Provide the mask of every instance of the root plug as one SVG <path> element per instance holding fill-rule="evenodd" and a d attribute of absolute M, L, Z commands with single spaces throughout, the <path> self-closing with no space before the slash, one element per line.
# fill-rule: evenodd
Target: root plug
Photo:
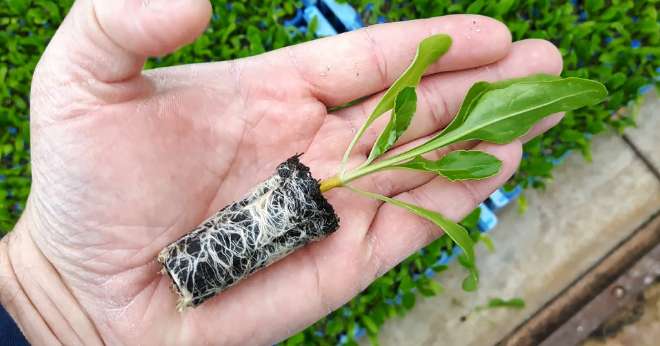
<path fill-rule="evenodd" d="M 308 167 L 299 162 L 298 156 L 294 156 L 278 166 L 275 174 L 259 185 L 246 197 L 223 208 L 192 231 L 169 245 L 160 252 L 157 260 L 163 265 L 163 271 L 171 277 L 174 289 L 179 295 L 178 310 L 198 305 L 262 268 L 280 259 L 305 244 L 324 238 L 338 228 L 339 220 L 332 207 L 322 195 L 317 181 L 311 175 Z"/>

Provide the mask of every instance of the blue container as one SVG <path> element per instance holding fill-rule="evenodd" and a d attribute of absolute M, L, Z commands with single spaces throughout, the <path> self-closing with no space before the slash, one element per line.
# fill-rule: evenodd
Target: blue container
<path fill-rule="evenodd" d="M 293 18 L 284 21 L 284 26 L 294 26 L 305 32 L 314 18 L 316 18 L 317 24 L 314 33 L 317 37 L 322 37 L 335 35 L 342 32 L 355 30 L 363 27 L 360 15 L 352 6 L 347 3 L 339 3 L 334 0 L 303 0 L 303 8 L 298 10 Z"/>
<path fill-rule="evenodd" d="M 482 202 L 479 207 L 480 207 L 480 214 L 478 222 L 478 228 L 483 232 L 488 232 L 492 230 L 496 226 L 498 221 L 496 216 L 493 211 L 489 208 Z"/>
<path fill-rule="evenodd" d="M 497 211 L 503 208 L 510 203 L 510 199 L 499 189 L 497 190 L 491 194 L 486 202 L 487 206 L 491 208 L 493 212 L 494 211 Z"/>
<path fill-rule="evenodd" d="M 442 251 L 440 258 L 437 260 L 435 264 L 438 265 L 447 265 L 450 261 L 452 258 L 451 256 L 446 253 L 446 251 Z"/>
<path fill-rule="evenodd" d="M 309 6 L 304 9 L 303 14 L 304 19 L 307 23 L 311 23 L 314 18 L 316 18 L 317 24 L 315 32 L 316 36 L 322 37 L 336 35 L 337 32 L 327 19 L 316 6 Z"/>
<path fill-rule="evenodd" d="M 319 0 L 318 7 L 332 22 L 334 18 L 336 23 L 335 28 L 338 32 L 352 31 L 364 27 L 359 14 L 349 3 L 339 3 L 334 0 Z"/>
<path fill-rule="evenodd" d="M 517 185 L 513 190 L 507 191 L 506 189 L 502 188 L 499 189 L 510 201 L 516 198 L 521 194 L 523 190 L 521 186 L 519 185 Z"/>
<path fill-rule="evenodd" d="M 286 26 L 296 26 L 296 27 L 305 25 L 304 20 L 303 10 L 302 9 L 298 9 L 294 18 L 288 19 L 290 20 L 286 20 L 282 23 Z"/>

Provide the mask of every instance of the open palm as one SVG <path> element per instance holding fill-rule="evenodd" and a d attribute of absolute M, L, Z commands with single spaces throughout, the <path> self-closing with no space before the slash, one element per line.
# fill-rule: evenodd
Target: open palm
<path fill-rule="evenodd" d="M 448 33 L 455 41 L 449 52 L 432 67 L 420 86 L 417 118 L 398 145 L 406 147 L 439 130 L 450 121 L 470 85 L 479 80 L 493 80 L 537 73 L 559 73 L 562 62 L 555 48 L 545 41 L 531 40 L 511 44 L 509 31 L 500 23 L 486 17 L 462 15 L 382 25 L 234 61 L 181 66 L 140 72 L 146 56 L 168 53 L 198 36 L 208 21 L 210 6 L 205 0 L 175 3 L 162 8 L 145 1 L 96 2 L 79 0 L 49 45 L 35 73 L 32 89 L 32 139 L 33 187 L 21 228 L 10 240 L 9 253 L 22 286 L 42 280 L 15 268 L 36 260 L 27 256 L 36 252 L 67 289 L 55 305 L 65 324 L 44 319 L 53 336 L 65 344 L 104 342 L 111 344 L 265 344 L 281 340 L 337 308 L 402 259 L 436 237 L 442 232 L 420 218 L 339 189 L 326 194 L 341 219 L 341 228 L 326 239 L 303 248 L 194 309 L 179 314 L 168 277 L 158 274 L 157 253 L 218 209 L 247 193 L 252 186 L 270 176 L 278 164 L 298 152 L 317 179 L 335 174 L 343 151 L 385 87 L 392 83 L 410 61 L 420 40 L 434 33 Z M 358 182 L 368 190 L 407 200 L 459 220 L 511 176 L 520 160 L 520 140 L 507 145 L 475 144 L 504 160 L 501 175 L 482 181 L 455 183 L 420 173 L 382 173 Z M 350 159 L 354 164 L 363 159 L 384 123 L 377 122 Z M 371 94 L 363 103 L 330 113 L 327 109 Z M 552 118 L 536 126 L 529 136 L 542 132 L 559 119 Z"/>

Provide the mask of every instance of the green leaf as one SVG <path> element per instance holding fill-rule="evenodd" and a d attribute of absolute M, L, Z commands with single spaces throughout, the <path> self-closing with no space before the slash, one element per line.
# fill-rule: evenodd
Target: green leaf
<path fill-rule="evenodd" d="M 512 308 L 521 309 L 525 307 L 525 302 L 523 299 L 519 298 L 515 298 L 507 300 L 505 300 L 498 298 L 494 298 L 489 301 L 488 306 L 493 308 L 500 307 L 507 307 Z"/>
<path fill-rule="evenodd" d="M 481 208 L 477 207 L 460 222 L 461 225 L 468 229 L 473 229 L 477 227 L 481 212 Z"/>
<path fill-rule="evenodd" d="M 418 289 L 421 294 L 426 297 L 430 297 L 435 296 L 442 292 L 443 288 L 440 284 L 428 278 L 423 278 L 418 281 Z"/>
<path fill-rule="evenodd" d="M 361 319 L 362 323 L 370 334 L 378 334 L 379 328 L 376 324 L 369 316 L 365 315 L 363 315 Z"/>
<path fill-rule="evenodd" d="M 326 333 L 329 335 L 334 336 L 339 334 L 343 331 L 345 327 L 344 323 L 342 319 L 335 318 L 335 319 L 330 320 L 326 326 Z"/>
<path fill-rule="evenodd" d="M 500 1 L 499 1 L 496 7 L 496 11 L 497 15 L 502 15 L 509 11 L 509 9 L 513 6 L 514 2 L 514 0 L 502 0 Z"/>
<path fill-rule="evenodd" d="M 472 107 L 462 123 L 450 131 L 446 131 L 431 142 L 439 138 L 451 138 L 450 143 L 469 140 L 481 140 L 501 144 L 508 143 L 528 132 L 535 123 L 544 117 L 557 112 L 568 111 L 600 102 L 607 96 L 607 91 L 601 83 L 580 78 L 542 77 L 534 76 L 519 80 L 503 87 L 484 91 Z"/>
<path fill-rule="evenodd" d="M 471 258 L 464 253 L 458 256 L 458 260 L 459 264 L 467 269 L 470 274 L 463 280 L 462 285 L 463 290 L 470 292 L 474 291 L 478 288 L 479 274 L 474 258 Z"/>
<path fill-rule="evenodd" d="M 495 251 L 495 247 L 493 241 L 488 235 L 484 233 L 480 233 L 479 236 L 479 240 L 483 243 L 489 253 L 490 251 L 491 253 Z"/>
<path fill-rule="evenodd" d="M 518 197 L 517 202 L 517 209 L 519 214 L 521 215 L 525 213 L 526 212 L 528 208 L 528 204 L 527 197 L 523 194 L 522 194 Z"/>
<path fill-rule="evenodd" d="M 423 39 L 418 47 L 415 57 L 410 65 L 396 81 L 391 86 L 386 92 L 366 122 L 367 124 L 371 124 L 376 118 L 392 108 L 394 105 L 396 95 L 405 87 L 418 85 L 426 69 L 448 50 L 451 45 L 452 41 L 448 35 L 442 34 L 437 34 Z"/>
<path fill-rule="evenodd" d="M 372 334 L 368 334 L 367 336 L 371 345 L 374 346 L 378 346 L 380 345 L 379 340 L 377 335 Z"/>
<path fill-rule="evenodd" d="M 447 265 L 436 265 L 434 264 L 431 269 L 435 272 L 438 273 L 445 271 L 449 268 Z"/>
<path fill-rule="evenodd" d="M 366 163 L 369 163 L 392 147 L 392 146 L 410 125 L 412 118 L 415 113 L 416 109 L 417 96 L 414 87 L 409 86 L 402 89 L 396 97 L 394 109 L 388 123 L 382 133 L 381 133 L 373 146 Z"/>
<path fill-rule="evenodd" d="M 406 87 L 418 85 L 426 69 L 441 56 L 446 53 L 451 45 L 452 41 L 448 35 L 442 34 L 437 34 L 428 37 L 421 41 L 419 45 L 415 56 L 412 62 L 399 78 L 395 81 L 385 93 L 373 111 L 356 134 L 346 151 L 342 162 L 345 164 L 353 148 L 362 136 L 368 127 L 379 117 L 394 106 L 396 96 Z"/>
<path fill-rule="evenodd" d="M 385 322 L 386 316 L 386 310 L 383 305 L 379 305 L 374 307 L 371 309 L 371 315 L 372 319 L 376 324 L 377 325 L 381 325 Z"/>
<path fill-rule="evenodd" d="M 399 289 L 403 292 L 407 292 L 411 290 L 414 286 L 412 279 L 408 273 L 407 275 L 403 276 L 403 277 L 399 286 Z"/>
<path fill-rule="evenodd" d="M 476 290 L 478 287 L 478 275 L 477 275 L 472 272 L 471 271 L 470 275 L 465 278 L 462 283 L 462 289 L 468 292 L 472 292 Z"/>
<path fill-rule="evenodd" d="M 464 252 L 465 259 L 470 265 L 468 268 L 471 272 L 470 276 L 475 280 L 475 285 L 478 277 L 474 263 L 475 263 L 474 244 L 467 230 L 458 224 L 446 218 L 439 213 L 411 204 L 395 199 L 390 198 L 382 195 L 356 189 L 352 187 L 348 186 L 352 190 L 365 196 L 398 206 L 407 210 L 432 222 L 444 230 L 444 231 Z"/>
<path fill-rule="evenodd" d="M 303 332 L 299 332 L 301 333 L 296 334 L 288 339 L 285 343 L 286 346 L 292 346 L 299 345 L 303 344 L 305 340 L 305 336 Z"/>
<path fill-rule="evenodd" d="M 428 283 L 428 287 L 431 292 L 435 295 L 439 294 L 443 291 L 443 287 L 437 282 L 433 280 L 429 280 Z"/>
<path fill-rule="evenodd" d="M 597 11 L 604 7 L 604 0 L 586 0 L 585 2 L 585 6 L 586 10 L 592 14 Z"/>
<path fill-rule="evenodd" d="M 20 0 L 7 0 L 5 4 L 8 5 L 11 14 L 22 14 L 28 9 L 30 5 L 30 1 Z"/>
<path fill-rule="evenodd" d="M 526 133 L 540 119 L 554 113 L 571 110 L 601 102 L 607 96 L 607 91 L 603 85 L 595 81 L 571 77 L 565 78 L 543 75 L 537 75 L 528 77 L 494 83 L 479 82 L 470 90 L 455 120 L 443 131 L 428 142 L 390 159 L 384 165 L 392 161 L 408 159 L 456 142 L 471 140 L 481 140 L 501 144 L 508 143 Z"/>
<path fill-rule="evenodd" d="M 416 298 L 414 294 L 409 292 L 409 293 L 404 294 L 402 298 L 402 303 L 405 308 L 409 310 L 413 308 L 415 304 L 416 300 Z"/>
<path fill-rule="evenodd" d="M 555 76 L 543 75 L 535 75 L 537 76 L 510 79 L 491 83 L 485 82 L 483 81 L 475 83 L 468 91 L 455 118 L 450 123 L 440 134 L 441 135 L 452 131 L 461 126 L 465 121 L 467 117 L 476 105 L 480 97 L 487 91 L 504 88 L 513 84 L 526 81 L 533 77 L 534 79 L 539 81 L 546 80 L 553 80 L 557 78 Z"/>
<path fill-rule="evenodd" d="M 467 7 L 466 13 L 474 14 L 475 13 L 480 13 L 481 10 L 485 4 L 483 0 L 479 0 L 475 1 L 472 1 L 472 2 L 468 8 Z"/>
<path fill-rule="evenodd" d="M 519 309 L 523 309 L 526 305 L 524 300 L 520 298 L 514 298 L 507 300 L 500 298 L 494 298 L 489 300 L 488 304 L 481 306 L 477 307 L 476 311 L 487 309 L 504 308 Z"/>
<path fill-rule="evenodd" d="M 452 181 L 482 179 L 488 178 L 498 174 L 503 163 L 493 155 L 481 151 L 473 150 L 458 150 L 450 153 L 435 161 L 428 160 L 420 156 L 418 156 L 407 162 L 396 166 L 398 167 L 431 172 L 441 175 Z"/>

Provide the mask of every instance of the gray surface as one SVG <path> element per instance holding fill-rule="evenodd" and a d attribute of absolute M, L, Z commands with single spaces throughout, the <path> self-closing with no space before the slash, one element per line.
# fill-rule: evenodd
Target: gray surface
<path fill-rule="evenodd" d="M 620 330 L 612 336 L 605 338 L 599 338 L 593 337 L 585 341 L 584 346 L 627 346 L 631 345 L 638 346 L 657 346 L 660 339 L 660 282 L 648 288 L 644 293 L 644 300 L 642 310 L 642 316 L 638 317 L 629 317 L 623 316 L 618 318 L 640 319 L 633 323 L 626 325 Z M 660 268 L 657 269 L 660 273 Z"/>
<path fill-rule="evenodd" d="M 637 120 L 637 127 L 625 130 L 625 132 L 628 138 L 652 164 L 656 170 L 660 171 L 660 98 L 654 93 L 649 93 L 644 102 L 640 110 Z"/>
<path fill-rule="evenodd" d="M 550 184 L 546 192 L 528 191 L 529 210 L 523 215 L 519 215 L 515 207 L 506 209 L 500 216 L 500 223 L 491 235 L 495 243 L 496 253 L 490 254 L 480 247 L 478 253 L 478 264 L 482 272 L 481 288 L 475 293 L 465 293 L 459 288 L 464 271 L 456 265 L 437 279 L 446 287 L 445 294 L 429 299 L 418 300 L 418 305 L 405 318 L 389 320 L 383 329 L 379 340 L 385 345 L 488 345 L 496 342 L 525 320 L 578 277 L 660 208 L 660 184 L 648 168 L 621 138 L 611 135 L 596 137 L 593 144 L 593 164 L 588 164 L 578 155 L 573 155 L 555 171 L 555 183 Z M 524 310 L 511 310 L 505 309 L 477 312 L 473 312 L 474 307 L 485 303 L 492 297 L 523 297 L 528 305 Z M 636 137 L 657 136 L 657 125 L 639 127 Z M 648 147 L 646 143 L 638 142 L 640 147 Z M 641 115 L 639 119 L 647 119 L 650 115 Z M 468 317 L 462 323 L 461 316 Z"/>

